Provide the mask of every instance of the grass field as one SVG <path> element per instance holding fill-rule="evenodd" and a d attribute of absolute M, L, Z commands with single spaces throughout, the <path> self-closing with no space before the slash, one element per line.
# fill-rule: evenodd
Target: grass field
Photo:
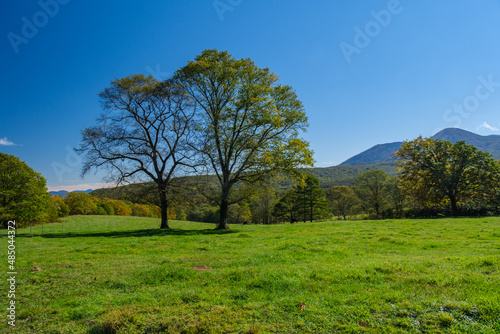
<path fill-rule="evenodd" d="M 157 219 L 108 216 L 76 216 L 67 218 L 63 224 L 45 225 L 43 236 L 40 225 L 31 229 L 18 229 L 16 239 L 16 333 L 500 333 L 500 218 L 404 220 L 304 223 L 268 226 L 234 225 L 227 231 L 214 231 L 212 225 L 173 221 L 171 231 L 160 231 Z M 7 273 L 7 233 L 3 229 L 1 240 L 3 271 Z M 3 314 L 0 332 L 11 332 Z M 6 315 L 8 299 L 2 297 L 1 308 Z M 8 286 L 3 279 L 3 295 L 7 295 Z"/>

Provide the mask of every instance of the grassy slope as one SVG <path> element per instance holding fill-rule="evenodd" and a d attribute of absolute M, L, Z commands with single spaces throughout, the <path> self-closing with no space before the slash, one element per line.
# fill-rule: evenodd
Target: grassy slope
<path fill-rule="evenodd" d="M 171 333 L 265 333 L 269 332 L 326 333 L 393 333 L 445 332 L 450 333 L 500 333 L 500 299 L 498 291 L 500 284 L 500 218 L 334 222 L 271 226 L 232 226 L 232 231 L 210 231 L 211 225 L 186 222 L 172 222 L 173 231 L 158 231 L 159 221 L 154 219 L 92 216 L 67 218 L 64 225 L 46 226 L 42 237 L 40 227 L 31 231 L 38 236 L 29 237 L 29 229 L 19 230 L 17 238 L 17 333 L 28 333 Z M 1 249 L 8 249 L 5 230 L 0 241 Z M 1 309 L 5 310 L 8 302 L 2 297 Z M 6 332 L 7 325 L 2 320 L 0 332 Z M 31 271 L 36 265 L 41 271 Z"/>

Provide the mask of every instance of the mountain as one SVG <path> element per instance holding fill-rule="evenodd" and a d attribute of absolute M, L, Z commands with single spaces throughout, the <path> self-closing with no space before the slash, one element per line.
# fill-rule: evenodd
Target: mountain
<path fill-rule="evenodd" d="M 340 166 L 345 166 L 349 165 L 351 166 L 372 164 L 386 162 L 395 162 L 394 152 L 398 150 L 404 142 L 392 142 L 394 143 L 380 144 L 376 145 L 371 148 L 356 155 L 347 160 L 340 164 Z"/>
<path fill-rule="evenodd" d="M 500 135 L 495 135 L 483 136 L 464 130 L 456 128 L 449 128 L 443 130 L 432 136 L 433 139 L 437 139 L 446 140 L 455 143 L 458 141 L 465 141 L 467 144 L 476 146 L 479 150 L 490 153 L 495 159 L 500 159 Z"/>
<path fill-rule="evenodd" d="M 65 190 L 61 190 L 59 191 L 50 191 L 49 194 L 51 195 L 63 197 L 63 198 L 67 197 L 70 192 Z M 89 189 L 85 190 L 81 190 L 71 191 L 73 192 L 77 192 L 90 193 L 94 190 L 92 189 Z"/>
<path fill-rule="evenodd" d="M 442 130 L 430 138 L 434 139 L 445 140 L 455 143 L 458 141 L 465 141 L 467 144 L 476 146 L 479 150 L 490 153 L 495 159 L 500 159 L 500 135 L 495 135 L 483 136 L 464 130 L 456 128 L 448 128 L 443 130 Z M 373 146 L 373 147 L 354 156 L 340 164 L 339 166 L 352 166 L 395 161 L 394 152 L 398 150 L 403 143 L 404 142 L 395 142 L 393 143 L 381 144 Z"/>

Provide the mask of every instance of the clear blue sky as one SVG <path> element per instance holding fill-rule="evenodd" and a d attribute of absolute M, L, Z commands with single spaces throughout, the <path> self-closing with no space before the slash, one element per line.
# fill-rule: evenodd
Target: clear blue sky
<path fill-rule="evenodd" d="M 252 58 L 258 66 L 269 68 L 280 77 L 282 83 L 292 85 L 305 106 L 310 126 L 305 136 L 315 153 L 316 166 L 333 166 L 376 144 L 412 139 L 420 135 L 429 136 L 443 128 L 458 127 L 485 135 L 500 133 L 500 3 L 496 0 L 399 0 L 346 1 L 342 0 L 206 0 L 122 1 L 28 0 L 24 1 L 3 1 L 0 7 L 0 53 L 2 106 L 0 110 L 0 151 L 18 156 L 46 178 L 50 189 L 96 188 L 103 174 L 79 177 L 80 163 L 70 151 L 80 143 L 82 128 L 93 125 L 101 110 L 97 94 L 110 84 L 111 80 L 135 73 L 151 73 L 162 80 L 206 48 L 228 50 L 236 58 Z"/>

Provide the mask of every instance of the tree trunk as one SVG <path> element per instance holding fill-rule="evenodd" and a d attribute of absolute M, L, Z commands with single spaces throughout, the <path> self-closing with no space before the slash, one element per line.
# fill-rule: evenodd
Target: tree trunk
<path fill-rule="evenodd" d="M 229 229 L 227 222 L 229 203 L 229 194 L 230 186 L 225 186 L 227 187 L 223 187 L 220 205 L 220 218 L 219 223 L 216 229 L 219 230 L 223 229 L 224 230 Z"/>
<path fill-rule="evenodd" d="M 375 211 L 376 219 L 379 219 L 380 217 L 380 205 L 378 199 L 377 199 L 373 202 L 373 206 Z"/>
<path fill-rule="evenodd" d="M 170 228 L 168 222 L 168 204 L 167 195 L 165 190 L 160 190 L 160 194 L 161 214 L 161 224 L 160 229 L 168 229 Z"/>
<path fill-rule="evenodd" d="M 310 222 L 314 221 L 313 220 L 313 210 L 314 206 L 312 198 L 312 194 L 311 193 L 310 209 Z"/>
<path fill-rule="evenodd" d="M 229 207 L 227 199 L 222 199 L 220 206 L 220 217 L 219 224 L 216 229 L 229 229 L 227 222 L 228 211 L 228 207 Z"/>
<path fill-rule="evenodd" d="M 454 216 L 458 216 L 459 215 L 457 203 L 457 200 L 455 196 L 451 195 L 452 196 L 449 196 L 452 212 L 452 213 Z"/>

